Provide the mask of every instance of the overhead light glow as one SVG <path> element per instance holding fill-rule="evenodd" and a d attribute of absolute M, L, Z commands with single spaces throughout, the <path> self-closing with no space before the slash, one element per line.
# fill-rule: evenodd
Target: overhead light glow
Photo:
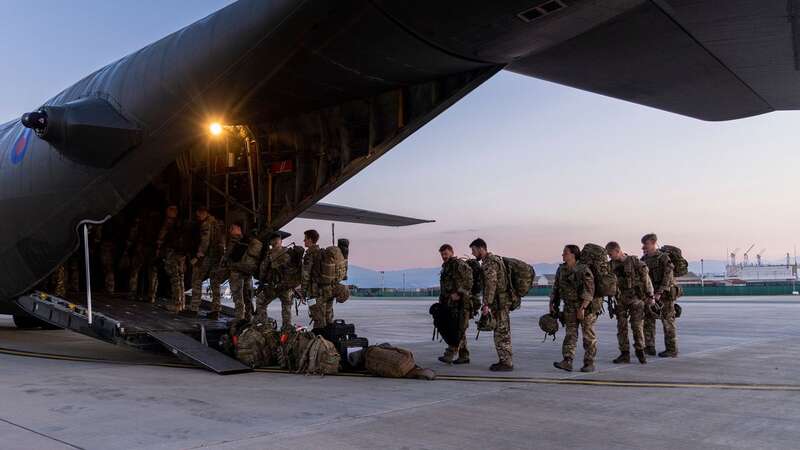
<path fill-rule="evenodd" d="M 223 126 L 220 124 L 216 122 L 214 122 L 209 126 L 209 130 L 212 135 L 217 136 L 221 134 L 223 130 Z"/>

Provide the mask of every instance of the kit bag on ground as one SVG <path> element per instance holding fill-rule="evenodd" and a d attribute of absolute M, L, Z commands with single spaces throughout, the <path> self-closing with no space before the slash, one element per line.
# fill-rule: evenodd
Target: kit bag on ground
<path fill-rule="evenodd" d="M 684 276 L 688 274 L 688 262 L 682 255 L 682 250 L 675 246 L 669 245 L 665 245 L 660 248 L 660 250 L 668 255 L 674 267 L 673 271 L 674 277 L 679 277 Z"/>
<path fill-rule="evenodd" d="M 527 295 L 533 283 L 535 276 L 535 271 L 533 267 L 525 262 L 515 258 L 503 257 L 503 261 L 505 265 L 508 279 L 509 289 L 511 294 L 512 300 L 510 307 L 511 311 L 518 309 L 521 305 L 521 298 Z"/>
<path fill-rule="evenodd" d="M 316 339 L 316 335 L 310 332 L 304 331 L 296 332 L 292 331 L 281 336 L 280 366 L 283 368 L 293 372 L 297 372 L 301 362 L 301 359 L 306 352 L 307 347 Z"/>
<path fill-rule="evenodd" d="M 315 336 L 304 348 L 300 354 L 296 371 L 297 373 L 301 373 L 315 375 L 330 375 L 338 373 L 341 360 L 340 355 L 333 343 L 320 336 Z"/>
<path fill-rule="evenodd" d="M 236 358 L 245 365 L 255 368 L 268 366 L 272 361 L 273 353 L 269 347 L 267 334 L 255 326 L 250 326 L 242 330 L 238 335 L 235 341 L 235 348 Z"/>
<path fill-rule="evenodd" d="M 345 280 L 347 276 L 347 262 L 341 249 L 337 245 L 324 248 L 321 252 L 320 281 L 323 284 L 334 284 Z"/>
<path fill-rule="evenodd" d="M 408 350 L 392 346 L 389 344 L 383 344 L 376 346 L 372 346 L 367 349 L 364 356 L 366 370 L 370 373 L 377 376 L 391 378 L 401 378 L 405 376 L 415 369 L 416 365 L 413 354 Z"/>
<path fill-rule="evenodd" d="M 364 350 L 370 345 L 367 338 L 357 336 L 354 325 L 345 323 L 343 320 L 337 319 L 325 327 L 312 330 L 314 333 L 323 337 L 334 344 L 341 357 L 341 361 L 344 367 L 350 369 L 354 369 L 360 367 L 363 363 L 362 358 L 357 357 L 349 358 L 353 353 Z"/>
<path fill-rule="evenodd" d="M 586 243 L 580 253 L 580 262 L 589 267 L 594 278 L 595 286 L 595 290 L 594 297 L 596 298 L 617 295 L 617 280 L 616 276 L 612 271 L 605 248 L 596 244 Z"/>

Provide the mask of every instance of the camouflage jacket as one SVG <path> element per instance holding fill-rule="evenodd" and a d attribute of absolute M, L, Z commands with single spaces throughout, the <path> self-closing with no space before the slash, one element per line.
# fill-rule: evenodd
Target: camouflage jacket
<path fill-rule="evenodd" d="M 460 294 L 461 298 L 465 299 L 469 297 L 473 282 L 472 269 L 465 261 L 455 257 L 452 257 L 442 264 L 442 269 L 440 273 L 440 292 L 442 298 L 447 298 L 454 293 Z"/>
<path fill-rule="evenodd" d="M 669 294 L 674 285 L 673 266 L 668 254 L 657 250 L 654 254 L 642 256 L 642 261 L 647 265 L 652 282 L 655 294 Z"/>
<path fill-rule="evenodd" d="M 576 306 L 583 302 L 590 302 L 594 296 L 594 278 L 590 269 L 585 265 L 581 263 L 577 263 L 573 268 L 569 268 L 566 264 L 560 264 L 557 270 L 550 297 L 550 302 L 564 300 L 565 304 Z"/>
<path fill-rule="evenodd" d="M 195 256 L 198 258 L 208 257 L 213 258 L 222 256 L 224 243 L 220 238 L 218 229 L 219 225 L 217 219 L 210 214 L 204 221 L 200 223 L 200 237 L 199 242 Z"/>
<path fill-rule="evenodd" d="M 483 275 L 483 304 L 495 308 L 507 306 L 509 302 L 507 277 L 505 265 L 500 257 L 489 253 L 481 261 L 481 267 Z"/>
<path fill-rule="evenodd" d="M 622 299 L 638 298 L 639 299 L 648 299 L 653 297 L 654 292 L 647 265 L 634 256 L 626 255 L 624 261 L 612 261 L 612 271 L 617 276 L 618 297 Z"/>
<path fill-rule="evenodd" d="M 286 247 L 279 247 L 270 249 L 261 263 L 259 271 L 259 277 L 260 281 L 274 287 L 280 286 L 283 282 L 283 276 L 286 266 L 290 264 L 291 259 Z"/>
<path fill-rule="evenodd" d="M 319 275 L 321 260 L 321 249 L 316 243 L 307 248 L 303 258 L 302 277 L 302 289 L 306 296 L 310 298 L 315 298 L 320 295 L 319 287 L 316 281 Z"/>

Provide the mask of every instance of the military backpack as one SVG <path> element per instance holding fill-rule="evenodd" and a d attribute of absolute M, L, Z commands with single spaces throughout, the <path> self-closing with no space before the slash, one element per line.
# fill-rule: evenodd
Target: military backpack
<path fill-rule="evenodd" d="M 235 346 L 236 358 L 245 365 L 255 368 L 259 367 L 263 367 L 269 364 L 270 356 L 267 351 L 267 343 L 266 336 L 255 327 L 248 327 L 238 335 Z"/>
<path fill-rule="evenodd" d="M 535 275 L 535 271 L 532 266 L 518 259 L 503 256 L 502 260 L 505 265 L 508 279 L 508 287 L 512 297 L 510 308 L 511 312 L 517 309 L 521 306 L 521 298 L 526 295 L 532 286 Z"/>
<path fill-rule="evenodd" d="M 342 250 L 337 246 L 331 246 L 321 250 L 320 278 L 320 283 L 328 285 L 338 283 L 345 280 L 347 276 L 347 261 L 344 257 Z"/>
<path fill-rule="evenodd" d="M 294 288 L 298 286 L 302 283 L 302 269 L 304 250 L 302 247 L 294 245 L 287 248 L 286 251 L 289 256 L 289 261 L 278 269 L 280 273 L 280 280 L 282 287 L 290 288 Z"/>
<path fill-rule="evenodd" d="M 617 279 L 611 268 L 605 248 L 596 244 L 586 243 L 580 253 L 580 262 L 589 267 L 594 278 L 595 288 L 594 298 L 617 295 Z"/>
<path fill-rule="evenodd" d="M 669 256 L 670 260 L 674 266 L 673 273 L 675 277 L 679 277 L 684 276 L 688 274 L 688 262 L 682 255 L 681 249 L 675 246 L 665 245 L 660 248 L 660 251 L 665 253 Z"/>
<path fill-rule="evenodd" d="M 315 336 L 305 347 L 300 354 L 295 372 L 300 373 L 316 375 L 329 375 L 336 374 L 339 370 L 341 359 L 340 355 L 334 344 L 321 336 Z"/>

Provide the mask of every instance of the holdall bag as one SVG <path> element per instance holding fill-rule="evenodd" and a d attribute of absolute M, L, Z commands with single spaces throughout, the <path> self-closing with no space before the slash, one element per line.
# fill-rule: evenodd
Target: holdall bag
<path fill-rule="evenodd" d="M 367 349 L 365 355 L 365 366 L 367 371 L 374 375 L 390 378 L 400 378 L 404 377 L 416 367 L 413 353 L 408 350 L 392 346 L 389 344 L 382 344 L 377 346 L 372 346 Z"/>

